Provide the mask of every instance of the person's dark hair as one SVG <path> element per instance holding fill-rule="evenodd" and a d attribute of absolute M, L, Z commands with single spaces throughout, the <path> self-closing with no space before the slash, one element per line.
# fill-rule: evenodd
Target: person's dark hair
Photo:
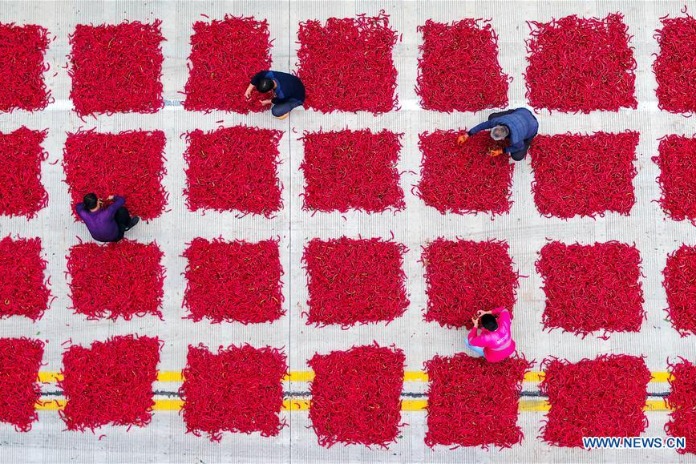
<path fill-rule="evenodd" d="M 259 82 L 256 86 L 257 91 L 261 93 L 266 93 L 270 91 L 274 88 L 274 83 L 272 79 L 266 78 L 264 78 L 259 80 Z"/>
<path fill-rule="evenodd" d="M 86 209 L 90 210 L 94 209 L 97 205 L 98 201 L 98 197 L 93 193 L 87 193 L 83 198 L 83 202 Z"/>
<path fill-rule="evenodd" d="M 481 326 L 489 331 L 493 331 L 497 330 L 498 326 L 497 320 L 496 317 L 491 314 L 484 314 L 480 319 L 480 324 Z"/>

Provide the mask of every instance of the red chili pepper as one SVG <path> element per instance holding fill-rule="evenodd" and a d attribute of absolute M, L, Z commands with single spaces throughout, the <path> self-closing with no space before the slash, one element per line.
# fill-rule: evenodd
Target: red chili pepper
<path fill-rule="evenodd" d="M 696 162 L 690 154 L 696 149 L 696 138 L 673 135 L 668 135 L 660 139 L 659 148 L 659 156 L 653 157 L 652 161 L 660 167 L 660 174 L 658 178 L 662 193 L 660 204 L 667 215 L 672 219 L 678 221 L 688 220 L 696 226 L 696 184 L 693 180 L 696 173 Z"/>
<path fill-rule="evenodd" d="M 35 321 L 42 317 L 49 304 L 50 293 L 45 276 L 47 262 L 41 257 L 42 247 L 40 238 L 13 240 L 9 235 L 0 240 L 0 289 L 0 318 L 7 318 L 13 316 L 25 316 Z"/>
<path fill-rule="evenodd" d="M 692 45 L 696 40 L 696 20 L 686 12 L 686 7 L 683 8 L 684 17 L 676 18 L 671 18 L 667 15 L 661 18 L 663 28 L 656 31 L 655 37 L 660 47 L 660 51 L 653 64 L 653 69 L 657 83 L 656 95 L 657 95 L 659 109 L 675 113 L 693 114 L 696 110 L 696 67 L 691 53 L 685 55 L 684 50 L 692 50 Z"/>
<path fill-rule="evenodd" d="M 696 279 L 696 247 L 684 245 L 668 256 L 666 266 L 663 272 L 664 278 L 663 284 L 667 297 L 669 318 L 674 328 L 684 337 L 690 334 L 696 334 L 696 287 L 694 283 Z"/>
<path fill-rule="evenodd" d="M 0 41 L 3 45 L 0 49 L 0 60 L 3 64 L 0 76 L 0 111 L 4 112 L 19 109 L 31 111 L 43 110 L 49 104 L 50 92 L 46 87 L 43 75 L 49 68 L 48 63 L 44 63 L 45 53 L 48 47 L 50 37 L 46 29 L 37 25 L 27 25 L 17 26 L 13 24 L 0 24 Z"/>
<path fill-rule="evenodd" d="M 0 422 L 12 424 L 17 432 L 27 432 L 31 430 L 33 422 L 39 419 L 35 406 L 40 403 L 41 391 L 40 385 L 37 381 L 44 351 L 44 343 L 39 340 L 33 340 L 26 338 L 0 338 Z"/>
<path fill-rule="evenodd" d="M 696 405 L 696 366 L 684 358 L 679 358 L 680 362 L 675 364 L 669 364 L 671 377 L 669 381 L 671 391 L 665 400 L 671 410 L 670 419 L 665 425 L 665 430 L 669 436 L 686 438 L 686 448 L 676 451 L 681 454 L 688 453 L 696 453 L 696 415 L 693 410 Z"/>

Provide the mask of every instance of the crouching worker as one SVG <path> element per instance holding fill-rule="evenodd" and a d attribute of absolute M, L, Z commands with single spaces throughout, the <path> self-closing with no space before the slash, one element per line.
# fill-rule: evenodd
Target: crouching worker
<path fill-rule="evenodd" d="M 509 146 L 504 149 L 499 148 L 491 151 L 491 156 L 497 156 L 504 153 L 510 154 L 513 160 L 518 161 L 524 159 L 526 155 L 532 140 L 537 135 L 538 129 L 538 123 L 534 115 L 527 108 L 520 108 L 497 113 L 493 113 L 489 116 L 488 121 L 479 124 L 474 127 L 465 134 L 458 137 L 457 142 L 461 144 L 465 143 L 469 136 L 472 136 L 481 131 L 490 129 L 490 135 L 493 140 L 499 141 L 505 139 L 509 139 Z"/>
<path fill-rule="evenodd" d="M 98 198 L 94 193 L 90 193 L 84 196 L 83 201 L 76 206 L 76 212 L 85 223 L 92 237 L 96 240 L 102 242 L 117 242 L 123 238 L 126 231 L 134 227 L 139 221 L 139 216 L 131 217 L 128 211 L 124 206 L 125 202 L 124 198 L 120 196 L 111 196 L 106 199 L 113 202 L 109 205 L 105 207 L 103 200 Z"/>
<path fill-rule="evenodd" d="M 271 98 L 263 100 L 260 102 L 265 105 L 272 105 L 271 109 L 273 116 L 279 119 L 285 119 L 294 108 L 303 105 L 305 98 L 305 89 L 300 79 L 291 74 L 275 71 L 261 71 L 252 77 L 251 81 L 245 93 L 245 99 L 250 99 L 253 87 L 259 92 L 263 94 L 271 92 Z"/>
<path fill-rule="evenodd" d="M 504 308 L 500 307 L 486 312 L 479 311 L 477 317 L 472 320 L 474 326 L 468 334 L 467 345 L 470 349 L 490 362 L 500 362 L 506 359 L 515 352 L 516 346 L 511 336 L 511 317 L 509 311 Z"/>

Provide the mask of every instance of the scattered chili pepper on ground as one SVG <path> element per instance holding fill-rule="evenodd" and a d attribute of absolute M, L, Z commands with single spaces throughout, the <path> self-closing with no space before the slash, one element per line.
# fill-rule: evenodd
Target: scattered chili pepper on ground
<path fill-rule="evenodd" d="M 404 313 L 409 303 L 406 292 L 405 283 L 406 277 L 402 267 L 404 254 L 408 251 L 404 245 L 376 238 L 368 239 L 353 239 L 343 237 L 326 241 L 318 239 L 311 240 L 304 250 L 303 261 L 307 273 L 309 298 L 307 302 L 309 309 L 307 324 L 315 324 L 321 326 L 331 324 L 339 324 L 345 327 L 357 324 L 365 324 L 383 321 L 390 322 Z"/>
<path fill-rule="evenodd" d="M 215 323 L 236 321 L 245 324 L 270 322 L 279 319 L 285 312 L 282 308 L 283 299 L 281 277 L 283 273 L 279 255 L 279 245 L 277 240 L 269 240 L 253 243 L 242 241 L 227 242 L 221 238 L 210 241 L 197 237 L 189 245 L 183 255 L 188 261 L 185 276 L 187 282 L 183 304 L 190 312 L 190 318 L 197 322 L 206 317 Z"/>
<path fill-rule="evenodd" d="M 382 10 L 378 16 L 372 18 L 361 13 L 355 18 L 329 18 L 324 27 L 317 19 L 299 23 L 298 40 L 299 48 L 297 56 L 299 62 L 297 74 L 306 87 L 306 107 L 322 112 L 344 111 L 349 112 L 366 111 L 376 114 L 386 113 L 394 109 L 399 103 L 395 92 L 397 72 L 392 57 L 393 48 L 399 38 L 397 34 L 390 26 L 388 16 Z"/>
<path fill-rule="evenodd" d="M 237 17 L 225 14 L 224 20 L 213 20 L 209 22 L 198 21 L 193 24 L 194 33 L 191 37 L 190 72 L 185 88 L 186 97 L 183 103 L 186 110 L 201 111 L 223 110 L 241 113 L 258 112 L 267 110 L 267 106 L 261 105 L 260 95 L 254 90 L 251 98 L 247 101 L 244 97 L 244 93 L 253 75 L 260 71 L 271 69 L 269 28 L 266 20 L 258 21 L 253 17 Z"/>
<path fill-rule="evenodd" d="M 304 159 L 300 166 L 304 173 L 305 180 L 304 199 L 304 208 L 308 210 L 347 212 L 349 209 L 362 210 L 369 212 L 381 212 L 388 209 L 401 210 L 405 208 L 404 193 L 399 184 L 399 173 L 396 167 L 402 145 L 400 140 L 403 135 L 383 130 L 374 134 L 368 129 L 357 131 L 346 130 L 334 132 L 305 132 L 301 139 L 304 144 Z"/>
<path fill-rule="evenodd" d="M 464 131 L 444 131 L 438 130 L 432 133 L 422 133 L 419 137 L 419 147 L 422 154 L 421 179 L 416 193 L 427 205 L 435 208 L 443 214 L 450 212 L 458 214 L 484 212 L 492 215 L 509 213 L 511 205 L 513 165 L 507 156 L 492 157 L 488 155 L 489 148 L 504 147 L 503 142 L 494 142 L 487 133 L 482 132 L 470 137 L 464 145 L 457 144 L 457 139 Z"/>
<path fill-rule="evenodd" d="M 89 319 L 109 318 L 115 321 L 120 317 L 126 320 L 147 315 L 153 315 L 162 318 L 161 311 L 165 270 L 161 264 L 163 254 L 156 243 L 144 244 L 126 240 L 101 246 L 95 243 L 83 243 L 72 247 L 67 258 L 67 268 L 71 278 L 69 283 L 71 300 L 76 313 L 83 314 Z"/>
<path fill-rule="evenodd" d="M 637 437 L 648 427 L 648 421 L 643 410 L 647 399 L 647 386 L 651 378 L 651 374 L 642 358 L 628 355 L 602 355 L 594 359 L 584 359 L 576 363 L 552 358 L 547 359 L 541 364 L 546 376 L 539 386 L 540 391 L 548 396 L 550 406 L 540 438 L 554 446 L 579 448 L 583 446 L 582 437 Z"/>
<path fill-rule="evenodd" d="M 27 432 L 31 430 L 32 422 L 39 420 L 35 405 L 40 404 L 41 388 L 37 380 L 44 350 L 44 343 L 39 340 L 33 340 L 26 338 L 0 338 L 0 422 L 12 424 L 17 432 Z"/>
<path fill-rule="evenodd" d="M 509 245 L 505 242 L 492 240 L 484 242 L 464 241 L 465 240 L 451 241 L 439 238 L 423 248 L 422 261 L 426 270 L 426 291 L 428 299 L 425 320 L 438 322 L 442 326 L 472 329 L 473 325 L 471 320 L 479 310 L 488 311 L 501 306 L 513 312 L 519 275 L 513 268 L 513 264 L 509 254 Z"/>
<path fill-rule="evenodd" d="M 154 394 L 152 384 L 157 380 L 157 365 L 159 361 L 160 341 L 157 337 L 127 335 L 114 337 L 103 342 L 95 341 L 89 349 L 78 345 L 70 346 L 63 354 L 63 379 L 58 382 L 67 401 L 64 409 L 58 412 L 66 424 L 68 430 L 84 431 L 88 429 L 93 430 L 107 424 L 144 427 L 151 421 Z"/>
<path fill-rule="evenodd" d="M 220 441 L 224 431 L 244 433 L 260 432 L 263 437 L 276 436 L 286 424 L 285 420 L 280 418 L 280 412 L 283 405 L 283 378 L 288 371 L 285 353 L 271 347 L 255 348 L 249 345 L 220 347 L 216 354 L 203 345 L 196 347 L 189 345 L 186 366 L 183 371 L 184 382 L 178 392 L 183 401 L 182 413 L 188 432 L 198 436 L 205 432 L 212 441 Z"/>
<path fill-rule="evenodd" d="M 659 201 L 662 208 L 671 219 L 678 221 L 688 220 L 696 226 L 696 181 L 696 160 L 692 154 L 696 152 L 696 138 L 686 137 L 675 135 L 668 135 L 660 139 L 658 151 L 659 155 L 651 159 L 660 167 L 660 174 L 657 180 L 660 186 L 662 195 Z"/>
<path fill-rule="evenodd" d="M 207 132 L 196 130 L 186 134 L 188 147 L 184 155 L 187 165 L 186 171 L 187 185 L 184 192 L 189 210 L 210 209 L 221 211 L 237 210 L 243 213 L 260 214 L 270 217 L 282 209 L 281 191 L 282 186 L 278 178 L 279 152 L 279 142 L 283 134 L 283 131 L 256 128 L 239 125 Z"/>
<path fill-rule="evenodd" d="M 669 317 L 673 327 L 683 336 L 690 334 L 696 334 L 696 247 L 683 245 L 679 249 L 668 255 L 666 266 L 663 272 L 664 279 L 663 284 L 667 297 Z"/>
<path fill-rule="evenodd" d="M 0 214 L 11 216 L 24 216 L 28 219 L 34 218 L 39 211 L 48 205 L 48 195 L 41 182 L 41 163 L 47 159 L 48 154 L 41 146 L 47 134 L 47 130 L 41 131 L 33 131 L 23 126 L 11 133 L 0 133 L 0 155 L 3 167 L 0 171 Z"/>
<path fill-rule="evenodd" d="M 519 412 L 519 400 L 525 373 L 533 365 L 522 358 L 509 358 L 499 363 L 489 363 L 483 358 L 474 358 L 459 352 L 452 357 L 436 356 L 425 363 L 429 380 L 426 443 L 430 448 L 436 445 L 455 446 L 480 446 L 486 450 L 490 444 L 505 449 L 522 442 L 523 434 L 517 423 Z"/>
<path fill-rule="evenodd" d="M 594 217 L 601 216 L 608 212 L 616 212 L 628 216 L 635 203 L 635 195 L 633 181 L 637 173 L 635 165 L 639 133 L 627 131 L 615 134 L 597 132 L 591 135 L 574 134 L 570 133 L 550 136 L 542 135 L 535 137 L 530 151 L 531 163 L 534 174 L 532 190 L 537 208 L 542 215 L 568 219 L 577 215 Z"/>
<path fill-rule="evenodd" d="M 638 108 L 635 96 L 635 70 L 637 66 L 629 43 L 630 39 L 621 13 L 608 14 L 605 18 L 580 18 L 574 15 L 552 20 L 547 23 L 529 21 L 531 39 L 527 40 L 528 64 L 525 75 L 527 86 L 526 96 L 531 107 L 568 112 L 579 112 L 588 113 L 594 110 L 617 111 L 621 108 Z"/>
<path fill-rule="evenodd" d="M 48 281 L 44 274 L 47 262 L 41 257 L 42 246 L 40 238 L 27 239 L 21 238 L 14 240 L 9 236 L 0 240 L 0 319 L 16 316 L 25 316 L 35 321 L 43 316 L 44 311 L 48 308 L 50 293 L 48 286 Z"/>
<path fill-rule="evenodd" d="M 466 18 L 452 23 L 438 23 L 428 19 L 424 25 L 418 27 L 418 31 L 423 34 L 423 44 L 419 47 L 420 52 L 416 92 L 421 100 L 421 105 L 424 109 L 447 112 L 458 111 L 478 111 L 488 108 L 502 108 L 508 105 L 508 83 L 510 79 L 503 71 L 498 61 L 498 37 L 488 20 Z"/>
<path fill-rule="evenodd" d="M 693 75 L 696 71 L 696 52 L 694 48 L 696 41 L 696 20 L 684 10 L 685 17 L 671 18 L 667 16 L 660 18 L 663 28 L 656 31 L 655 37 L 660 47 L 660 51 L 653 64 L 653 69 L 657 83 L 656 93 L 658 100 L 658 107 L 662 110 L 674 113 L 682 113 L 691 114 L 696 111 L 696 80 Z"/>
<path fill-rule="evenodd" d="M 536 266 L 537 271 L 542 277 L 546 297 L 543 321 L 545 329 L 559 328 L 583 336 L 596 331 L 613 332 L 638 332 L 645 316 L 642 286 L 639 280 L 641 273 L 640 265 L 641 261 L 640 253 L 636 247 L 613 241 L 591 245 L 567 244 L 559 242 L 551 242 L 542 248 Z"/>
<path fill-rule="evenodd" d="M 315 377 L 310 386 L 310 392 L 312 396 L 309 416 L 320 445 L 328 448 L 337 443 L 350 444 L 376 445 L 385 448 L 397 439 L 401 423 L 401 402 L 400 398 L 403 386 L 405 356 L 401 349 L 381 347 L 375 343 L 371 345 L 354 347 L 347 351 L 333 351 L 327 355 L 316 354 L 307 362 L 314 371 Z"/>
<path fill-rule="evenodd" d="M 680 363 L 670 364 L 670 371 L 671 377 L 669 381 L 671 392 L 664 401 L 672 411 L 669 413 L 670 419 L 665 425 L 665 432 L 671 437 L 684 437 L 686 441 L 686 448 L 676 450 L 681 454 L 689 453 L 696 454 L 696 365 L 680 357 Z"/>
<path fill-rule="evenodd" d="M 117 25 L 101 25 L 97 26 L 78 24 L 70 38 L 71 49 L 69 74 L 73 80 L 70 95 L 77 113 L 81 116 L 103 113 L 109 114 L 126 112 L 155 113 L 164 106 L 162 94 L 163 86 L 161 81 L 163 57 L 160 43 L 164 40 L 160 29 L 161 21 L 157 20 L 152 24 L 144 24 L 138 21 L 130 22 L 126 21 Z"/>
<path fill-rule="evenodd" d="M 73 213 L 77 219 L 74 207 L 77 203 L 81 202 L 85 194 L 92 192 L 102 199 L 112 195 L 122 195 L 127 199 L 126 206 L 131 214 L 147 220 L 160 216 L 166 203 L 166 194 L 161 182 L 166 172 L 164 165 L 165 136 L 163 131 L 128 131 L 117 133 L 98 133 L 92 130 L 69 133 L 65 144 L 63 165 L 73 204 Z"/>
<path fill-rule="evenodd" d="M 31 111 L 42 110 L 49 104 L 50 91 L 46 87 L 43 75 L 49 69 L 49 65 L 44 62 L 45 53 L 48 47 L 50 38 L 47 29 L 33 24 L 17 26 L 13 23 L 0 24 L 0 60 L 2 72 L 0 76 L 0 111 L 11 111 L 18 109 Z"/>

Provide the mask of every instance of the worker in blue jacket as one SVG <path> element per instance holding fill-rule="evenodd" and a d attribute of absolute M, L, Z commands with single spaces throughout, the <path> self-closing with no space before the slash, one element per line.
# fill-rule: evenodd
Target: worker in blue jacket
<path fill-rule="evenodd" d="M 253 88 L 263 94 L 271 92 L 271 98 L 264 99 L 260 102 L 265 105 L 272 105 L 272 115 L 279 119 L 285 119 L 293 109 L 304 104 L 305 96 L 305 87 L 299 78 L 291 74 L 275 71 L 264 70 L 259 72 L 253 76 L 245 92 L 245 99 L 250 99 Z"/>
<path fill-rule="evenodd" d="M 498 156 L 504 152 L 510 154 L 513 160 L 519 161 L 525 158 L 532 139 L 537 135 L 538 129 L 538 123 L 534 115 L 527 108 L 519 108 L 496 113 L 492 113 L 486 122 L 481 123 L 469 130 L 467 134 L 463 135 L 458 138 L 458 143 L 463 144 L 469 137 L 483 130 L 490 129 L 491 138 L 497 141 L 505 139 L 509 139 L 510 145 L 504 149 L 496 149 L 490 152 L 492 156 Z"/>

